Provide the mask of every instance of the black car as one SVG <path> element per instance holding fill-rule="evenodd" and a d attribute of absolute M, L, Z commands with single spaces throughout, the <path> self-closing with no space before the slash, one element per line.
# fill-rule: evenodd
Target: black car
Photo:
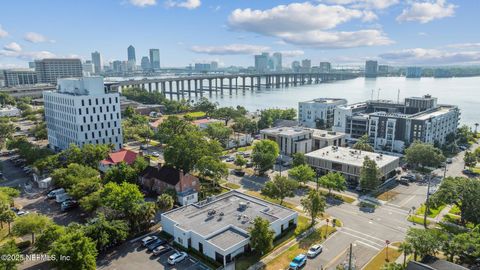
<path fill-rule="evenodd" d="M 77 201 L 73 200 L 67 200 L 61 203 L 61 210 L 65 212 L 73 209 L 78 207 L 79 205 Z"/>
<path fill-rule="evenodd" d="M 172 250 L 173 249 L 169 246 L 165 245 L 161 245 L 159 246 L 152 251 L 153 255 L 158 256 L 159 256 L 168 252 Z"/>
<path fill-rule="evenodd" d="M 156 248 L 166 243 L 166 241 L 161 239 L 158 239 L 154 241 L 147 246 L 147 250 L 151 252 L 152 251 Z"/>

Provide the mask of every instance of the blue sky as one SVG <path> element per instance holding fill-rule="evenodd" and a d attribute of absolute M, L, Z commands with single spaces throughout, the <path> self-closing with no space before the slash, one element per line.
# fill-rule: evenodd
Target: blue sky
<path fill-rule="evenodd" d="M 480 24 L 480 0 L 354 0 L 271 1 L 261 0 L 63 0 L 3 0 L 0 7 L 0 68 L 13 67 L 26 67 L 28 62 L 35 58 L 50 57 L 67 57 L 76 56 L 88 60 L 92 51 L 99 50 L 105 62 L 116 60 L 126 60 L 126 49 L 131 44 L 136 48 L 137 60 L 148 54 L 148 48 L 160 48 L 162 67 L 186 66 L 191 63 L 215 60 L 226 66 L 235 65 L 248 66 L 253 65 L 253 54 L 265 51 L 272 52 L 279 51 L 284 54 L 284 66 L 292 61 L 310 58 L 315 66 L 321 61 L 330 61 L 337 65 L 359 64 L 368 59 L 377 59 L 382 63 L 398 65 L 435 65 L 480 64 L 480 36 L 478 28 Z"/>

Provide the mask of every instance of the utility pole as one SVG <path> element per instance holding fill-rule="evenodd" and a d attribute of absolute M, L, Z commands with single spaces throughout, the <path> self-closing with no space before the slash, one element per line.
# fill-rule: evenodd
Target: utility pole
<path fill-rule="evenodd" d="M 349 257 L 348 270 L 352 270 L 352 243 L 350 244 L 349 253 Z"/>
<path fill-rule="evenodd" d="M 432 175 L 428 174 L 428 179 L 427 194 L 425 206 L 424 217 L 424 226 L 426 230 L 427 228 L 427 217 L 429 210 L 429 202 L 430 190 L 431 176 Z"/>

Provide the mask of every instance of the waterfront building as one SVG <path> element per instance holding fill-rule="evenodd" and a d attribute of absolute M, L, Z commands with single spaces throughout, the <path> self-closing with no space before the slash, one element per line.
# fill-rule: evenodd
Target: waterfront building
<path fill-rule="evenodd" d="M 312 129 L 299 126 L 292 127 L 277 127 L 260 130 L 261 139 L 266 139 L 274 141 L 278 144 L 281 154 L 285 155 L 290 156 L 296 153 L 307 153 L 312 151 L 312 136 L 314 131 Z"/>
<path fill-rule="evenodd" d="M 37 76 L 36 72 L 34 70 L 30 69 L 10 69 L 6 70 L 3 70 L 4 83 L 6 87 L 12 87 L 24 85 L 33 85 L 38 83 Z"/>
<path fill-rule="evenodd" d="M 147 57 L 149 56 L 144 56 L 143 58 L 142 56 L 141 63 L 141 67 L 143 71 L 147 71 L 151 69 L 151 63 L 149 58 Z"/>
<path fill-rule="evenodd" d="M 269 58 L 269 53 L 262 53 L 262 54 L 254 56 L 255 60 L 255 70 L 260 73 L 263 73 L 268 71 Z"/>
<path fill-rule="evenodd" d="M 329 62 L 320 62 L 319 69 L 320 73 L 329 73 L 331 70 L 331 63 Z"/>
<path fill-rule="evenodd" d="M 346 139 L 347 137 L 345 133 L 338 132 L 319 129 L 313 129 L 312 142 L 312 151 L 315 150 L 330 146 L 345 146 L 346 144 Z"/>
<path fill-rule="evenodd" d="M 399 166 L 399 157 L 371 152 L 366 151 L 362 151 L 344 147 L 333 146 L 329 146 L 306 154 L 305 155 L 308 164 L 321 174 L 326 174 L 329 172 L 338 172 L 344 175 L 348 182 L 358 184 L 363 163 L 366 157 L 376 162 L 380 173 L 380 179 L 385 180 L 396 174 L 396 170 Z"/>
<path fill-rule="evenodd" d="M 87 60 L 86 62 L 82 64 L 83 76 L 90 76 L 95 73 L 94 70 L 95 70 L 94 65 L 90 60 Z"/>
<path fill-rule="evenodd" d="M 277 72 L 282 71 L 282 54 L 279 52 L 274 52 L 272 56 L 273 68 L 272 70 Z"/>
<path fill-rule="evenodd" d="M 134 71 L 136 68 L 136 57 L 135 48 L 131 44 L 127 49 L 127 53 L 128 71 Z"/>
<path fill-rule="evenodd" d="M 93 73 L 98 74 L 102 72 L 103 68 L 102 59 L 101 54 L 97 51 L 91 53 L 91 62 L 92 62 L 94 66 L 94 70 Z"/>
<path fill-rule="evenodd" d="M 211 64 L 209 63 L 195 63 L 194 68 L 195 71 L 200 72 L 207 72 L 211 70 Z"/>
<path fill-rule="evenodd" d="M 377 77 L 378 69 L 378 63 L 377 61 L 369 60 L 365 62 L 365 77 L 370 78 L 372 78 Z"/>
<path fill-rule="evenodd" d="M 310 72 L 311 68 L 311 60 L 309 59 L 303 59 L 302 62 L 302 71 L 305 72 Z"/>
<path fill-rule="evenodd" d="M 458 125 L 460 116 L 460 112 L 457 106 L 453 105 L 437 104 L 437 99 L 429 95 L 421 97 L 413 97 L 405 98 L 404 103 L 399 103 L 389 100 L 373 100 L 347 105 L 338 106 L 335 110 L 333 131 L 346 133 L 350 140 L 355 140 L 367 133 L 371 142 L 376 149 L 396 152 L 400 152 L 413 141 L 418 140 L 427 143 L 435 143 L 441 145 L 445 143 L 448 135 L 456 132 Z"/>
<path fill-rule="evenodd" d="M 109 93 L 104 89 L 103 77 L 85 77 L 77 78 L 59 79 L 56 91 L 44 91 L 43 96 L 45 107 L 45 117 L 47 128 L 49 147 L 53 150 L 57 151 L 67 149 L 71 143 L 81 146 L 85 144 L 112 144 L 115 150 L 121 149 L 123 143 L 123 139 L 121 125 L 120 100 L 118 93 Z"/>
<path fill-rule="evenodd" d="M 298 103 L 298 115 L 299 123 L 304 126 L 312 128 L 328 129 L 332 127 L 334 123 L 334 116 L 335 108 L 340 105 L 347 105 L 347 99 L 333 98 L 318 98 L 311 100 Z"/>
<path fill-rule="evenodd" d="M 116 60 L 114 61 L 113 61 L 112 65 L 112 69 L 113 71 L 118 73 L 121 72 L 122 72 L 122 61 Z"/>
<path fill-rule="evenodd" d="M 388 74 L 390 71 L 390 67 L 387 65 L 378 65 L 378 74 L 380 75 L 384 75 L 382 76 L 388 75 Z"/>
<path fill-rule="evenodd" d="M 211 70 L 213 70 L 214 71 L 218 69 L 218 62 L 214 61 L 212 61 L 210 65 Z"/>
<path fill-rule="evenodd" d="M 191 204 L 161 214 L 161 223 L 163 231 L 173 236 L 173 241 L 186 249 L 190 248 L 205 256 L 225 265 L 233 261 L 235 257 L 243 253 L 247 253 L 251 251 L 249 231 L 255 218 L 260 217 L 268 221 L 275 238 L 287 231 L 294 229 L 298 220 L 298 213 L 291 209 L 233 190 L 217 196 L 210 197 L 206 200 Z"/>
<path fill-rule="evenodd" d="M 407 67 L 406 72 L 406 77 L 409 78 L 420 78 L 422 75 L 422 68 L 420 67 Z"/>
<path fill-rule="evenodd" d="M 159 49 L 150 49 L 149 51 L 150 61 L 150 65 L 151 69 L 155 70 L 159 70 L 160 68 L 160 54 Z"/>
<path fill-rule="evenodd" d="M 35 60 L 35 71 L 37 74 L 37 78 L 39 83 L 57 84 L 57 79 L 62 78 L 70 78 L 74 77 L 78 78 L 83 76 L 81 60 L 76 58 L 48 58 L 50 59 Z"/>
<path fill-rule="evenodd" d="M 300 62 L 298 61 L 293 61 L 291 64 L 292 71 L 295 72 L 299 72 L 301 67 Z"/>

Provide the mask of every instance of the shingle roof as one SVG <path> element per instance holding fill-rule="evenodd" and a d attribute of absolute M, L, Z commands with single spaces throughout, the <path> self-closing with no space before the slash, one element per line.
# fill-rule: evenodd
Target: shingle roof
<path fill-rule="evenodd" d="M 160 168 L 156 167 L 149 166 L 139 174 L 143 177 L 157 179 L 168 184 L 172 185 L 176 185 L 180 180 L 180 171 L 174 168 L 168 166 L 164 166 Z"/>
<path fill-rule="evenodd" d="M 100 162 L 105 165 L 116 164 L 117 164 L 123 161 L 127 164 L 132 164 L 135 160 L 138 154 L 137 153 L 130 150 L 124 149 L 122 149 L 116 152 L 110 153 L 109 152 L 109 156 L 105 159 L 101 161 Z"/>

